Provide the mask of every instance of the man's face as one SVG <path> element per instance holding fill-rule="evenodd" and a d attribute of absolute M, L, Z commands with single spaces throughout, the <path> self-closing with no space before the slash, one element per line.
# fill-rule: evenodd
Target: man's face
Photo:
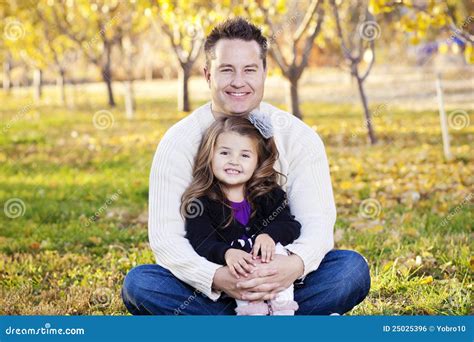
<path fill-rule="evenodd" d="M 232 132 L 224 132 L 219 135 L 216 142 L 212 162 L 212 169 L 214 176 L 226 186 L 233 186 L 245 184 L 252 176 L 257 166 L 258 159 L 257 150 L 257 144 L 252 138 Z"/>
<path fill-rule="evenodd" d="M 211 90 L 212 106 L 212 110 L 219 115 L 238 115 L 245 114 L 258 107 L 263 97 L 266 74 L 266 69 L 263 68 L 263 62 L 260 56 L 260 47 L 256 41 L 245 41 L 238 39 L 220 39 L 215 46 L 215 54 L 211 60 L 209 70 L 206 66 L 204 70 L 205 76 Z"/>

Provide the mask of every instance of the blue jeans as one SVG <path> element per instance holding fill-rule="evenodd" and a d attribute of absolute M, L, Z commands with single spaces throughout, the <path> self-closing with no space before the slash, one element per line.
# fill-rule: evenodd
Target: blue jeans
<path fill-rule="evenodd" d="M 125 278 L 122 290 L 122 296 L 125 306 L 132 315 L 235 315 L 236 303 L 234 299 L 224 294 L 215 302 L 197 290 L 176 278 L 170 271 L 156 264 L 142 265 L 132 268 Z M 370 287 L 370 277 L 368 264 L 364 258 L 356 252 L 348 250 L 331 250 L 323 259 L 318 269 L 308 274 L 302 283 L 294 282 L 294 300 L 300 305 L 295 315 L 327 315 L 333 313 L 344 314 L 361 302 L 368 294 Z"/>

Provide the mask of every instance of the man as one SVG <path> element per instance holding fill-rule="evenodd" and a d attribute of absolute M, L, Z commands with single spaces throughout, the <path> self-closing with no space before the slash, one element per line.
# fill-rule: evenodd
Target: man
<path fill-rule="evenodd" d="M 149 201 L 149 240 L 158 264 L 137 266 L 129 272 L 125 279 L 122 294 L 125 305 L 132 314 L 179 314 L 202 315 L 235 314 L 235 299 L 254 301 L 273 299 L 276 293 L 294 283 L 294 299 L 300 305 L 296 314 L 313 315 L 343 314 L 365 299 L 370 287 L 370 277 L 367 262 L 359 253 L 346 250 L 334 250 L 333 232 L 336 213 L 327 159 L 322 141 L 312 129 L 295 117 L 262 101 L 267 70 L 266 61 L 267 42 L 257 27 L 241 18 L 228 20 L 214 28 L 205 41 L 206 64 L 204 74 L 211 91 L 211 102 L 201 107 L 169 129 L 159 144 L 151 169 Z M 290 256 L 277 255 L 271 263 L 258 263 L 256 271 L 244 279 L 236 279 L 229 271 L 228 267 L 212 263 L 198 255 L 185 237 L 184 222 L 179 212 L 181 196 L 191 181 L 194 158 L 203 133 L 216 118 L 223 116 L 246 116 L 254 108 L 271 116 L 280 157 L 274 168 L 287 176 L 286 190 L 292 212 L 302 225 L 301 236 L 286 248 Z"/>

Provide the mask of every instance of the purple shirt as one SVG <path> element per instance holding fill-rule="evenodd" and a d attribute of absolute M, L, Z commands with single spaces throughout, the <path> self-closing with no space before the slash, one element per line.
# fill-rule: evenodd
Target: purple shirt
<path fill-rule="evenodd" d="M 251 212 L 251 208 L 250 205 L 246 199 L 245 199 L 241 202 L 235 202 L 229 201 L 232 207 L 234 215 L 237 221 L 239 221 L 242 225 L 246 225 L 249 221 L 250 216 Z"/>

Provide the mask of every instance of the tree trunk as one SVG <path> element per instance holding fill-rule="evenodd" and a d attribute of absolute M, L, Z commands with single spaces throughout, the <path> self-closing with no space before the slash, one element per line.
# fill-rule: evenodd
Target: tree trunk
<path fill-rule="evenodd" d="M 357 81 L 358 88 L 364 111 L 367 130 L 371 145 L 373 145 L 377 142 L 372 124 L 372 120 L 370 111 L 369 110 L 367 100 L 363 86 L 363 81 L 360 77 L 358 72 L 357 69 L 356 70 L 353 74 Z"/>
<path fill-rule="evenodd" d="M 42 70 L 40 69 L 34 69 L 33 74 L 33 80 L 34 96 L 34 100 L 35 102 L 39 102 L 41 98 L 42 94 Z"/>
<path fill-rule="evenodd" d="M 178 111 L 183 111 L 188 112 L 191 110 L 189 100 L 189 96 L 188 85 L 190 76 L 191 66 L 190 64 L 181 64 L 181 68 L 179 69 L 178 78 Z"/>
<path fill-rule="evenodd" d="M 148 60 L 147 61 L 145 64 L 145 69 L 144 71 L 145 75 L 145 79 L 147 82 L 151 82 L 153 79 L 153 62 Z"/>
<path fill-rule="evenodd" d="M 103 80 L 106 84 L 108 95 L 108 102 L 109 106 L 113 107 L 117 104 L 115 102 L 113 93 L 111 76 L 110 72 L 110 68 L 107 65 L 102 68 L 102 76 Z"/>
<path fill-rule="evenodd" d="M 9 92 L 10 91 L 12 86 L 11 79 L 11 71 L 12 67 L 11 60 L 10 56 L 7 56 L 6 60 L 4 61 L 3 68 L 3 90 L 7 92 Z"/>
<path fill-rule="evenodd" d="M 70 79 L 69 84 L 69 90 L 70 88 L 69 96 L 67 96 L 67 105 L 69 109 L 74 109 L 75 107 L 75 100 L 77 91 L 76 89 L 76 85 L 74 79 Z"/>
<path fill-rule="evenodd" d="M 124 86 L 125 90 L 124 95 L 124 99 L 126 115 L 127 119 L 133 119 L 134 115 L 134 108 L 135 106 L 134 102 L 133 89 L 133 85 L 132 81 L 129 80 L 124 82 Z"/>
<path fill-rule="evenodd" d="M 56 81 L 59 97 L 59 101 L 60 105 L 64 106 L 66 101 L 65 90 L 65 71 L 64 69 L 60 69 L 59 72 L 59 74 Z"/>
<path fill-rule="evenodd" d="M 300 119 L 302 119 L 302 114 L 300 110 L 299 104 L 298 85 L 298 79 L 296 78 L 289 78 L 288 81 L 287 105 L 288 110 L 295 116 Z"/>
<path fill-rule="evenodd" d="M 101 69 L 103 81 L 106 83 L 108 95 L 108 102 L 109 106 L 114 107 L 115 107 L 116 104 L 114 98 L 112 86 L 111 62 L 111 46 L 107 44 L 103 43 L 105 44 L 104 51 L 105 49 L 106 59 L 105 63 Z"/>

